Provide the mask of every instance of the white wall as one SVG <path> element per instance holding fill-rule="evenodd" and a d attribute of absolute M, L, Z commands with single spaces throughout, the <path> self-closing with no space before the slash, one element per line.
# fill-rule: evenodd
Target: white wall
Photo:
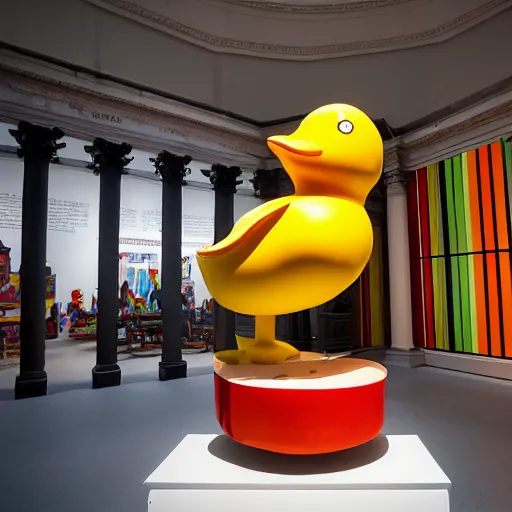
<path fill-rule="evenodd" d="M 57 301 L 68 302 L 72 289 L 81 288 L 87 304 L 97 284 L 99 179 L 89 172 L 54 164 L 50 169 L 49 199 L 68 202 L 52 203 L 53 218 L 50 222 L 47 245 L 47 259 L 57 276 Z M 161 184 L 157 181 L 124 176 L 122 180 L 121 202 L 122 214 L 120 238 L 142 240 L 120 245 L 120 252 L 141 252 L 161 255 L 159 221 L 161 206 Z M 196 249 L 213 240 L 214 193 L 210 190 L 202 190 L 183 187 L 183 255 L 194 255 Z M 11 199 L 19 200 L 22 193 L 23 163 L 17 158 L 0 158 L 0 209 L 0 238 L 5 245 L 11 248 L 12 265 L 14 272 L 19 269 L 21 254 L 21 229 L 13 226 L 13 220 L 6 219 L 5 194 L 11 194 Z M 238 194 L 235 198 L 235 220 L 262 202 L 258 199 Z M 196 299 L 198 303 L 210 296 L 204 284 L 195 260 L 192 265 L 192 279 L 196 284 Z M 69 213 L 74 211 L 79 217 L 81 226 L 69 226 Z M 21 213 L 19 207 L 14 207 L 18 217 Z M 57 221 L 55 213 L 61 216 Z"/>

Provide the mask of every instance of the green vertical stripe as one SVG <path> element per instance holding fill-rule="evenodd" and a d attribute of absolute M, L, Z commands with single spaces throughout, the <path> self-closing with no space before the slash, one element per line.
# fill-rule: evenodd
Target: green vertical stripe
<path fill-rule="evenodd" d="M 463 202 L 464 218 L 466 230 L 465 229 L 466 239 L 466 252 L 472 252 L 473 250 L 472 236 L 471 217 L 471 210 L 469 189 L 469 185 L 467 153 L 462 153 L 462 176 L 463 198 Z"/>
<path fill-rule="evenodd" d="M 459 256 L 451 256 L 452 292 L 453 316 L 455 351 L 463 351 L 462 334 L 462 326 L 460 294 Z"/>
<path fill-rule="evenodd" d="M 468 277 L 468 256 L 460 256 L 459 259 L 460 284 L 461 304 L 462 326 L 463 346 L 465 352 L 471 352 L 472 348 L 471 317 L 471 305 L 469 296 L 470 294 L 470 287 Z"/>
<path fill-rule="evenodd" d="M 452 159 L 445 160 L 445 174 L 447 207 L 447 219 L 450 248 L 450 254 L 456 254 L 458 251 L 456 216 L 454 193 L 454 163 Z M 451 256 L 451 263 L 452 297 L 447 298 L 452 301 L 453 309 L 453 332 L 455 348 L 456 351 L 463 351 L 462 336 L 461 311 L 460 294 L 460 282 L 458 258 Z"/>
<path fill-rule="evenodd" d="M 445 160 L 445 177 L 446 187 L 447 209 L 447 214 L 449 241 L 450 246 L 448 251 L 453 254 L 457 252 L 457 237 L 454 200 L 453 181 L 452 159 Z"/>
<path fill-rule="evenodd" d="M 444 258 L 435 258 L 437 279 L 436 281 L 437 291 L 435 304 L 436 308 L 436 347 L 445 350 L 449 349 L 448 337 L 447 326 L 448 328 L 447 315 L 446 279 L 445 263 Z"/>
<path fill-rule="evenodd" d="M 473 256 L 468 256 L 467 261 L 467 269 L 469 312 L 470 319 L 469 326 L 471 337 L 466 344 L 470 346 L 470 351 L 478 354 L 478 336 L 477 317 L 474 274 L 474 260 Z M 462 178 L 464 193 L 464 206 L 466 231 L 467 251 L 469 252 L 473 251 L 471 212 L 471 207 L 469 185 L 468 156 L 467 152 L 462 154 Z"/>
<path fill-rule="evenodd" d="M 509 178 L 512 177 L 512 141 L 505 141 L 505 153 L 506 171 Z"/>
<path fill-rule="evenodd" d="M 453 158 L 453 177 L 454 205 L 456 221 L 457 241 L 458 252 L 461 253 L 468 252 L 467 246 L 464 205 L 464 194 L 462 172 L 462 163 L 460 155 Z"/>
<path fill-rule="evenodd" d="M 463 168 L 461 154 L 453 158 L 453 180 L 455 203 L 455 209 L 457 229 L 457 244 L 459 253 L 464 253 L 468 252 L 466 233 L 465 192 L 463 184 L 464 180 L 463 175 Z M 462 331 L 462 343 L 464 351 L 471 351 L 472 344 L 471 329 L 471 313 L 469 295 L 468 270 L 468 261 L 467 256 L 459 256 L 460 299 Z"/>

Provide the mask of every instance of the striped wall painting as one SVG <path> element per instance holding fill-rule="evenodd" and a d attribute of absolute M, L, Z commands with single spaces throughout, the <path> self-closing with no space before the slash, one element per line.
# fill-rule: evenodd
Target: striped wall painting
<path fill-rule="evenodd" d="M 383 275 L 383 248 L 382 231 L 380 226 L 374 226 L 374 244 L 372 254 L 369 262 L 361 277 L 359 291 L 360 289 L 361 333 L 361 347 L 380 346 L 385 346 L 384 284 Z"/>
<path fill-rule="evenodd" d="M 512 197 L 512 160 L 511 143 L 501 140 L 416 171 L 408 187 L 410 245 L 415 345 L 435 349 L 498 357 L 512 358 L 512 211 L 510 205 Z"/>

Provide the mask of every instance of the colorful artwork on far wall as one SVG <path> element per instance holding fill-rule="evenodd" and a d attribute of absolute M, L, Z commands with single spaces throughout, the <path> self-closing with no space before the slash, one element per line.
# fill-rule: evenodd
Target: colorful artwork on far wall
<path fill-rule="evenodd" d="M 189 280 L 191 277 L 191 260 L 190 256 L 183 256 L 182 259 L 182 280 Z"/>
<path fill-rule="evenodd" d="M 119 278 L 119 282 L 122 284 L 126 282 L 133 295 L 133 303 L 139 301 L 146 308 L 148 304 L 151 310 L 151 300 L 152 292 L 159 288 L 159 280 L 158 276 L 159 262 L 157 254 L 141 253 L 120 253 Z"/>
<path fill-rule="evenodd" d="M 461 154 L 417 171 L 409 184 L 408 191 L 410 243 L 415 345 L 434 349 L 498 357 L 512 358 L 512 213 L 510 205 L 512 198 L 512 154 L 510 141 L 501 140 Z"/>

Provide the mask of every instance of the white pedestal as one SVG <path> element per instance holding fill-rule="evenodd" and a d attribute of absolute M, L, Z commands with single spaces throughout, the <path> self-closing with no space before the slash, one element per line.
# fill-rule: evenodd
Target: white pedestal
<path fill-rule="evenodd" d="M 275 512 L 341 512 L 449 512 L 449 480 L 417 436 L 382 436 L 364 446 L 334 454 L 307 457 L 278 455 L 253 449 L 240 445 L 223 435 L 188 435 L 148 478 L 145 483 L 149 488 L 148 512 Z"/>

